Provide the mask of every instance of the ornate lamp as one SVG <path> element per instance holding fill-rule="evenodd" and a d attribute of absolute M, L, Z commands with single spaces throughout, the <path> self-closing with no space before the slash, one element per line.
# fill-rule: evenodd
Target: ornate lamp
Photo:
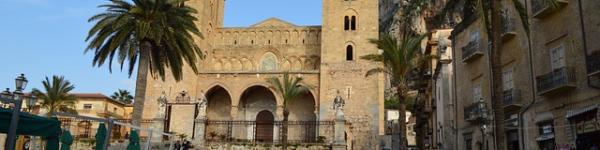
<path fill-rule="evenodd" d="M 28 108 L 30 112 L 34 109 L 32 108 L 35 107 L 37 100 L 37 99 L 34 95 L 30 95 L 32 96 L 28 97 L 26 103 Z"/>
<path fill-rule="evenodd" d="M 0 93 L 0 97 L 4 99 L 8 99 L 12 98 L 12 93 L 11 93 L 9 88 L 6 88 L 6 90 Z"/>
<path fill-rule="evenodd" d="M 24 90 L 27 85 L 28 81 L 25 77 L 24 74 L 22 74 L 15 79 L 16 91 L 20 91 Z"/>

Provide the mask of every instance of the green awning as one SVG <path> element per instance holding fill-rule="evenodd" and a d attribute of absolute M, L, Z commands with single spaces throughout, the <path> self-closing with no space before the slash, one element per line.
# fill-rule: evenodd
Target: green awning
<path fill-rule="evenodd" d="M 58 150 L 58 138 L 61 131 L 60 125 L 60 121 L 56 118 L 52 119 L 38 116 L 23 112 L 19 116 L 18 128 L 17 129 L 17 134 L 21 135 L 40 136 L 48 140 L 47 145 L 47 150 Z M 10 126 L 10 122 L 12 115 L 13 110 L 9 109 L 0 108 L 0 133 L 7 133 Z"/>

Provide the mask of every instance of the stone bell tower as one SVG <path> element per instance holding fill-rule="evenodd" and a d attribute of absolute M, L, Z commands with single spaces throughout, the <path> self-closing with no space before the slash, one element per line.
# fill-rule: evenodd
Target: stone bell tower
<path fill-rule="evenodd" d="M 378 21 L 378 0 L 323 0 L 323 20 L 321 40 L 320 93 L 320 120 L 333 120 L 335 117 L 335 112 L 332 108 L 333 101 L 339 91 L 340 95 L 346 100 L 346 105 L 344 109 L 345 119 L 350 125 L 346 127 L 346 131 L 348 146 L 356 145 L 352 148 L 365 149 L 370 149 L 378 146 L 377 138 L 383 134 L 383 116 L 384 82 L 382 74 L 376 74 L 369 76 L 365 76 L 367 71 L 382 66 L 379 64 L 360 59 L 360 57 L 365 55 L 378 53 L 379 51 L 373 44 L 369 43 L 369 39 L 377 39 L 379 35 Z M 355 139 L 350 139 L 353 137 L 366 137 L 359 140 Z"/>

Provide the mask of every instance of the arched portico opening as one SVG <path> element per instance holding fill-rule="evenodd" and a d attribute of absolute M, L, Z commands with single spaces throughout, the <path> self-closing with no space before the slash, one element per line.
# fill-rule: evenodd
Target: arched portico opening
<path fill-rule="evenodd" d="M 207 119 L 209 120 L 220 121 L 224 121 L 231 120 L 231 109 L 232 103 L 231 96 L 227 90 L 221 86 L 218 85 L 213 87 L 206 92 L 206 96 L 208 100 L 207 111 Z"/>
<path fill-rule="evenodd" d="M 295 99 L 288 102 L 288 109 L 290 113 L 289 117 L 289 121 L 290 121 L 292 125 L 288 126 L 288 140 L 293 141 L 312 142 L 316 142 L 317 132 L 317 128 L 318 126 L 316 121 L 317 119 L 315 112 L 315 99 L 313 95 L 310 91 L 301 94 Z"/>
<path fill-rule="evenodd" d="M 272 121 L 273 123 L 276 119 L 275 115 L 277 111 L 277 104 L 275 94 L 271 90 L 264 86 L 259 85 L 255 85 L 248 88 L 244 91 L 240 97 L 240 101 L 238 107 L 238 112 L 235 120 L 256 122 L 256 125 L 246 124 L 234 126 L 234 137 L 244 139 L 254 139 L 260 142 L 272 142 L 274 139 L 274 135 L 277 135 L 274 125 L 265 125 L 266 124 L 259 125 L 260 121 L 264 122 L 265 120 L 269 121 L 272 116 Z M 266 131 L 270 129 L 270 132 Z M 270 117 L 267 115 L 271 115 Z M 266 127 L 270 126 L 270 128 Z M 256 120 L 261 119 L 263 120 Z"/>
<path fill-rule="evenodd" d="M 206 126 L 205 133 L 205 139 L 212 141 L 216 141 L 225 140 L 225 138 L 229 138 L 231 135 L 229 130 L 230 128 L 226 122 L 232 120 L 230 115 L 232 103 L 231 98 L 232 100 L 230 93 L 223 87 L 218 85 L 209 89 L 206 93 L 207 102 L 206 113 L 207 120 L 209 125 Z"/>

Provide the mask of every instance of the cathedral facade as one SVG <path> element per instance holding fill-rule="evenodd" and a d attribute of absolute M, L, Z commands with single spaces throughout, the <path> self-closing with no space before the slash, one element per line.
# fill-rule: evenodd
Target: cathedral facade
<path fill-rule="evenodd" d="M 288 140 L 315 143 L 331 140 L 327 121 L 334 121 L 333 100 L 337 97 L 343 98 L 345 102 L 343 110 L 346 122 L 345 139 L 349 148 L 360 149 L 369 149 L 378 147 L 380 135 L 383 135 L 384 74 L 366 75 L 367 71 L 383 65 L 360 59 L 361 56 L 380 52 L 369 40 L 378 38 L 378 1 L 368 0 L 323 0 L 322 26 L 300 26 L 275 18 L 268 19 L 248 27 L 223 27 L 223 19 L 225 0 L 193 0 L 185 3 L 198 10 L 196 23 L 203 33 L 203 37 L 196 38 L 196 42 L 201 48 L 205 57 L 198 64 L 201 69 L 199 74 L 195 74 L 191 69 L 185 68 L 183 81 L 176 82 L 168 77 L 164 82 L 159 78 L 148 77 L 143 118 L 158 121 L 157 127 L 167 131 L 186 135 L 194 141 L 205 142 L 211 141 L 260 142 L 277 142 L 281 136 L 279 123 L 283 118 L 283 100 L 280 94 L 270 88 L 266 80 L 271 77 L 280 77 L 287 72 L 292 76 L 305 78 L 302 84 L 312 88 L 295 100 L 288 103 L 290 125 L 288 132 Z"/>

